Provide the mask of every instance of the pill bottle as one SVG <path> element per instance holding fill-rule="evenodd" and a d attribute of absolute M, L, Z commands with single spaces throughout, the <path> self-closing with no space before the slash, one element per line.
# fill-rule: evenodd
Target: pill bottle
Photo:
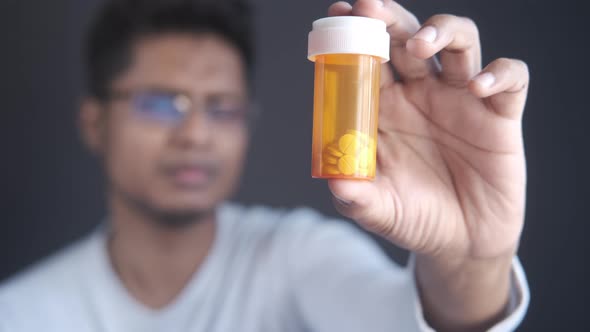
<path fill-rule="evenodd" d="M 315 62 L 313 132 L 312 143 L 312 178 L 324 178 L 374 179 L 376 167 L 376 154 L 381 63 L 389 61 L 389 38 L 384 21 L 370 18 L 351 16 L 321 18 L 314 22 L 308 41 L 308 59 Z"/>

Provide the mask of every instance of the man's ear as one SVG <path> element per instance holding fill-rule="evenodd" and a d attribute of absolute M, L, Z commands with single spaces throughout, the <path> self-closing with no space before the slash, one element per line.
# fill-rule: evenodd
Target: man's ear
<path fill-rule="evenodd" d="M 87 97 L 81 102 L 78 122 L 79 128 L 84 144 L 94 155 L 101 156 L 104 148 L 103 135 L 105 123 L 105 112 L 101 103 L 96 98 Z"/>

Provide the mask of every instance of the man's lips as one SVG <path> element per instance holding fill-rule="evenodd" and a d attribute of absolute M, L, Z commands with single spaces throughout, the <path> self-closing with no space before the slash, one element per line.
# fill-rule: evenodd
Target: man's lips
<path fill-rule="evenodd" d="M 207 185 L 212 179 L 215 173 L 215 168 L 210 165 L 200 164 L 179 164 L 177 165 L 170 165 L 165 168 L 165 173 L 172 181 L 176 186 L 191 188 Z"/>

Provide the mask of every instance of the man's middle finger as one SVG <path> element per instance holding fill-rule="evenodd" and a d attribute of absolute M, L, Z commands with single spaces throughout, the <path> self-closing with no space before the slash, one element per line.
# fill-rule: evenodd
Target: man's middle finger
<path fill-rule="evenodd" d="M 437 71 L 438 65 L 435 58 L 421 59 L 409 53 L 406 47 L 406 42 L 420 29 L 420 25 L 416 17 L 396 2 L 391 0 L 357 0 L 354 4 L 351 11 L 352 15 L 370 17 L 380 19 L 386 23 L 388 32 L 391 37 L 391 49 L 390 51 L 391 61 L 396 71 L 400 76 L 402 80 L 420 79 Z"/>
<path fill-rule="evenodd" d="M 481 49 L 479 35 L 477 27 L 473 21 L 467 18 L 444 14 L 432 16 L 426 21 L 418 33 L 407 42 L 408 50 L 413 54 L 424 59 L 432 57 L 439 52 L 442 66 L 442 78 L 449 83 L 461 86 L 466 85 L 472 77 L 481 71 Z"/>

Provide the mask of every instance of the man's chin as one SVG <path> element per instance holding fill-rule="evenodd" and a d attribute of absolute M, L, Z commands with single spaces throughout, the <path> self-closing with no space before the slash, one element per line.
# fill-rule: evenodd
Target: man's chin
<path fill-rule="evenodd" d="M 160 226 L 168 228 L 183 228 L 191 225 L 208 221 L 212 219 L 214 215 L 214 209 L 155 209 L 150 212 L 151 215 L 148 219 Z"/>
<path fill-rule="evenodd" d="M 115 199 L 119 201 L 124 205 L 142 215 L 151 222 L 164 227 L 177 228 L 184 227 L 198 223 L 213 220 L 216 208 L 227 198 L 227 194 L 216 190 L 170 190 L 170 188 L 164 187 L 157 190 L 150 191 L 149 193 L 139 194 L 114 188 L 113 192 Z"/>
<path fill-rule="evenodd" d="M 127 200 L 138 212 L 144 215 L 146 219 L 160 226 L 172 228 L 179 228 L 210 220 L 214 217 L 216 208 L 220 201 L 206 197 L 196 197 L 192 194 L 190 198 L 185 195 L 168 195 L 162 199 L 143 199 L 140 197 L 127 195 Z"/>

